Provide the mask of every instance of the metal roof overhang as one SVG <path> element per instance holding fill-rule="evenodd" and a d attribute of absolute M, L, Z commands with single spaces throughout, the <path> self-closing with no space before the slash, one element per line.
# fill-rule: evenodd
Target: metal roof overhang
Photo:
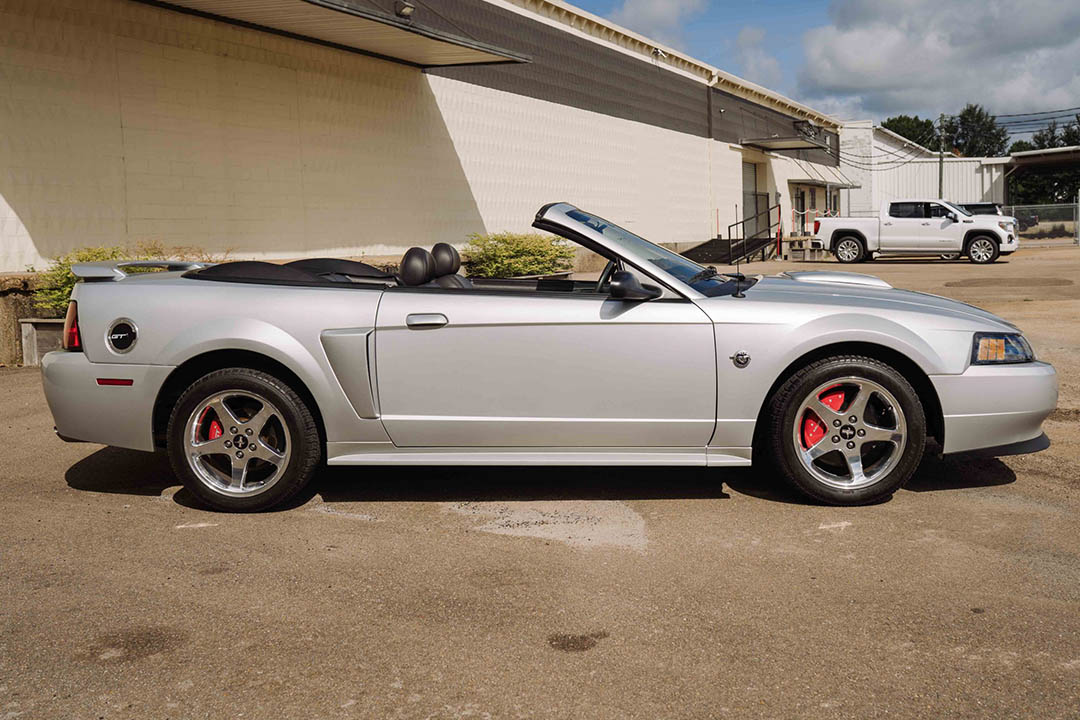
<path fill-rule="evenodd" d="M 1080 146 L 1069 146 L 1067 147 L 1055 148 L 1017 152 L 1012 154 L 1010 164 L 1017 170 L 1026 169 L 1045 170 L 1074 169 L 1080 166 Z"/>
<path fill-rule="evenodd" d="M 415 18 L 407 20 L 370 7 L 362 7 L 352 0 L 168 0 L 136 0 L 144 3 L 338 48 L 422 68 L 444 66 L 530 61 L 529 57 L 509 50 L 418 23 Z M 422 12 L 422 4 L 416 12 Z"/>
<path fill-rule="evenodd" d="M 834 189 L 856 189 L 861 188 L 861 185 L 852 183 L 848 181 L 831 181 L 823 179 L 808 179 L 788 179 L 789 184 L 822 187 Z"/>
<path fill-rule="evenodd" d="M 800 136 L 793 136 L 789 137 L 778 137 L 743 139 L 739 140 L 740 145 L 769 151 L 809 149 L 814 150 L 828 150 L 827 146 L 820 142 Z"/>

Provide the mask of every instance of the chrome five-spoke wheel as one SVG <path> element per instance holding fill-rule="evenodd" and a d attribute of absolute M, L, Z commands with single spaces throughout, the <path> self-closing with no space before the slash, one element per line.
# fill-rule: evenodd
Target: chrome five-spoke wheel
<path fill-rule="evenodd" d="M 209 489 L 226 495 L 238 497 L 257 495 L 271 488 L 280 478 L 288 466 L 292 448 L 288 428 L 280 411 L 267 399 L 256 393 L 239 390 L 227 390 L 210 396 L 196 406 L 186 423 L 184 434 L 187 443 L 186 456 L 189 467 Z"/>
<path fill-rule="evenodd" d="M 865 378 L 852 376 L 833 379 L 819 385 L 805 396 L 796 413 L 792 437 L 797 456 L 806 471 L 820 482 L 833 488 L 853 490 L 870 486 L 889 474 L 900 461 L 907 446 L 908 437 L 906 420 L 901 405 L 889 390 L 880 384 Z"/>

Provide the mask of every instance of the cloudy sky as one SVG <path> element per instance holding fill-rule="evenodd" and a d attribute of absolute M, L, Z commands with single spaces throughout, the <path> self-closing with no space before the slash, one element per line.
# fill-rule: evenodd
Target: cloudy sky
<path fill-rule="evenodd" d="M 881 119 L 899 113 L 936 117 L 940 112 L 956 113 L 968 102 L 978 102 L 996 113 L 1030 112 L 1080 106 L 1080 0 L 741 0 L 571 0 L 574 4 L 686 52 L 691 55 L 844 119 Z"/>

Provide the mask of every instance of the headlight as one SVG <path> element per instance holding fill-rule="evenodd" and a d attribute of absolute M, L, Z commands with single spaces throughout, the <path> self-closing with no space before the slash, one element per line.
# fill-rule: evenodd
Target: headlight
<path fill-rule="evenodd" d="M 1003 230 L 1007 232 L 1012 232 L 1013 227 L 1012 223 L 1006 222 L 998 222 L 999 227 Z"/>
<path fill-rule="evenodd" d="M 1034 354 L 1030 345 L 1020 333 L 990 333 L 976 332 L 974 337 L 971 360 L 972 365 L 1009 364 L 1031 362 L 1035 360 Z"/>

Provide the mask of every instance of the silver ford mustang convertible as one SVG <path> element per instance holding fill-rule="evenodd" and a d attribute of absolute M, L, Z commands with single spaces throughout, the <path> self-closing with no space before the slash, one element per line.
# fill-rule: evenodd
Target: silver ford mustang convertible
<path fill-rule="evenodd" d="M 255 512 L 283 502 L 303 488 L 323 461 L 331 465 L 538 465 L 772 466 L 813 499 L 836 504 L 864 504 L 891 495 L 915 472 L 931 435 L 946 454 L 979 449 L 998 454 L 1035 451 L 1049 445 L 1040 424 L 1057 405 L 1057 380 L 1053 367 L 1037 360 L 1017 327 L 978 308 L 940 297 L 896 289 L 872 276 L 834 272 L 791 272 L 749 279 L 703 267 L 589 213 L 562 202 L 541 208 L 533 225 L 587 248 L 609 260 L 598 280 L 465 278 L 459 274 L 460 258 L 450 245 L 408 250 L 395 276 L 351 260 L 311 259 L 282 264 L 88 263 L 73 267 L 79 277 L 66 318 L 64 350 L 47 354 L 42 378 L 60 437 L 141 450 L 166 449 L 177 475 L 196 496 L 218 509 Z M 159 272 L 134 272 L 139 264 L 156 266 Z"/>

